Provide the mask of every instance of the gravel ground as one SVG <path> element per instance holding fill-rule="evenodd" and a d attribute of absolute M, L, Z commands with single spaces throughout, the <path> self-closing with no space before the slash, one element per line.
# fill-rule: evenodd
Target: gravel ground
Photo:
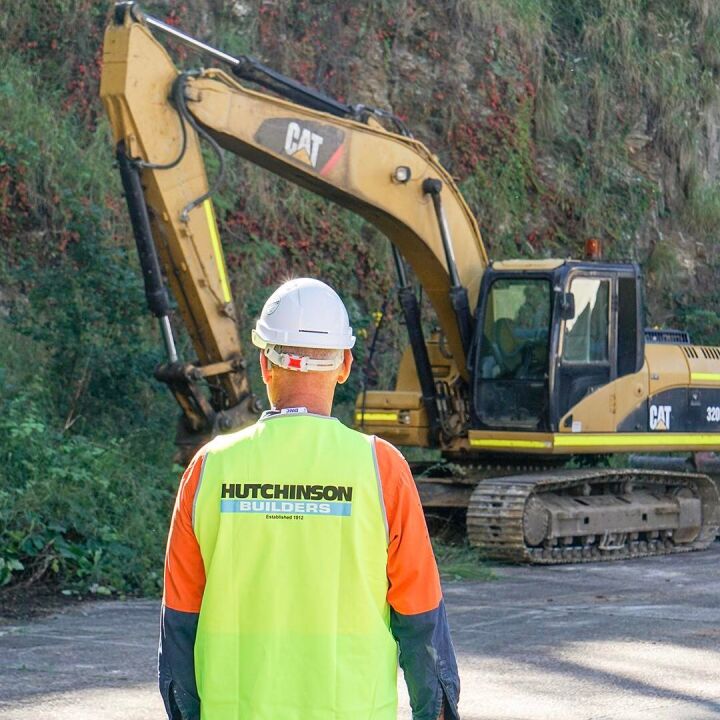
<path fill-rule="evenodd" d="M 617 563 L 548 568 L 500 567 L 495 581 L 480 583 L 450 583 L 444 588 L 463 682 L 461 709 L 464 720 L 701 720 L 720 717 L 720 542 L 707 552 Z M 154 685 L 158 618 L 158 603 L 147 601 L 89 603 L 61 609 L 53 615 L 26 623 L 7 619 L 0 627 L 0 718 L 8 720 L 159 720 L 164 714 Z M 400 677 L 402 720 L 410 716 Z"/>

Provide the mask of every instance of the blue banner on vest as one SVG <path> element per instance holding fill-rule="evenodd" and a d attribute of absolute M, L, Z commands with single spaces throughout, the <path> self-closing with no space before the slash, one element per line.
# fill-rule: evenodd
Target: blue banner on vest
<path fill-rule="evenodd" d="M 352 502 L 299 502 L 271 500 L 238 500 L 226 499 L 221 501 L 221 513 L 251 513 L 297 515 L 351 516 Z"/>

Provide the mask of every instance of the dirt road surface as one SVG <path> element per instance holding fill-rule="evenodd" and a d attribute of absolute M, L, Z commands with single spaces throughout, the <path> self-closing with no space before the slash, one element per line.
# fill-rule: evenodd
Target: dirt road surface
<path fill-rule="evenodd" d="M 720 542 L 707 552 L 617 563 L 550 568 L 500 567 L 495 581 L 483 583 L 450 583 L 445 590 L 463 682 L 461 707 L 463 720 L 702 720 L 720 717 Z M 6 720 L 160 720 L 164 715 L 154 680 L 159 606 L 149 601 L 89 603 L 31 623 L 0 623 L 0 718 Z M 401 676 L 401 720 L 411 718 Z"/>

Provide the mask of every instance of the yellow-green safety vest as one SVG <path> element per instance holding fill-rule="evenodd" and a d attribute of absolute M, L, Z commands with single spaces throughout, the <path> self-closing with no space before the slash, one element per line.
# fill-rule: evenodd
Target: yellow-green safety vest
<path fill-rule="evenodd" d="M 395 720 L 397 701 L 397 647 L 389 629 L 390 611 L 387 601 L 387 533 L 381 487 L 371 438 L 348 428 L 334 418 L 303 414 L 271 416 L 233 435 L 218 437 L 209 445 L 193 511 L 193 525 L 204 563 L 206 580 L 195 646 L 195 664 L 202 720 Z"/>

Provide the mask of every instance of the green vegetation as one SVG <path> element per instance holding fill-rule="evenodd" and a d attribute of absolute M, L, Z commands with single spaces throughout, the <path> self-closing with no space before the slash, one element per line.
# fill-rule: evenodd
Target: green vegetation
<path fill-rule="evenodd" d="M 0 421 L 5 469 L 0 489 L 0 586 L 16 580 L 27 585 L 56 576 L 67 592 L 105 594 L 131 592 L 154 594 L 161 588 L 162 555 L 176 474 L 170 471 L 167 458 L 171 452 L 171 443 L 163 441 L 149 449 L 145 432 L 105 441 L 78 434 L 70 435 L 46 422 L 53 412 L 42 388 L 30 383 L 9 402 L 2 403 Z"/>
<path fill-rule="evenodd" d="M 650 322 L 688 328 L 696 342 L 720 343 L 720 305 L 716 287 L 720 201 L 716 139 L 720 118 L 720 8 L 706 0 L 453 0 L 447 4 L 398 0 L 279 3 L 165 0 L 145 3 L 147 9 L 234 53 L 250 52 L 282 71 L 345 100 L 392 108 L 455 174 L 479 222 L 492 257 L 580 255 L 587 236 L 602 237 L 608 258 L 640 261 L 647 273 Z M 72 592 L 156 593 L 167 523 L 179 469 L 172 464 L 172 438 L 177 411 L 168 392 L 150 378 L 163 353 L 156 326 L 147 315 L 107 125 L 98 98 L 102 34 L 111 4 L 93 0 L 30 0 L 0 9 L 0 116 L 0 504 L 0 585 L 51 581 Z M 287 275 L 316 274 L 339 287 L 348 302 L 358 336 L 357 367 L 364 366 L 378 311 L 395 284 L 387 241 L 358 218 L 240 161 L 232 160 L 226 185 L 215 200 L 244 338 L 269 289 Z M 370 374 L 371 386 L 390 386 L 403 334 L 396 305 L 390 302 Z M 467 548 L 437 545 L 440 562 L 448 576 L 472 575 L 476 557 Z M 362 377 L 359 372 L 338 394 L 339 413 L 347 420 Z M 179 63 L 195 65 L 198 58 L 174 47 Z M 180 336 L 181 354 L 192 360 L 188 338 Z"/>
<path fill-rule="evenodd" d="M 5 73 L 0 84 L 0 110 L 5 120 L 0 131 L 0 193 L 4 239 L 0 271 L 4 316 L 0 329 L 0 430 L 2 461 L 0 476 L 0 585 L 56 580 L 70 593 L 157 592 L 160 587 L 162 552 L 178 469 L 172 469 L 172 447 L 168 419 L 176 414 L 169 399 L 147 382 L 161 354 L 144 310 L 144 301 L 121 212 L 118 181 L 109 158 L 106 125 L 82 128 L 73 112 L 58 112 L 66 98 L 62 89 L 48 87 L 19 55 L 3 57 Z"/>
<path fill-rule="evenodd" d="M 487 581 L 495 578 L 493 570 L 476 550 L 466 543 L 451 543 L 438 539 L 433 539 L 433 547 L 442 581 L 455 581 L 459 580 L 472 581 Z"/>

